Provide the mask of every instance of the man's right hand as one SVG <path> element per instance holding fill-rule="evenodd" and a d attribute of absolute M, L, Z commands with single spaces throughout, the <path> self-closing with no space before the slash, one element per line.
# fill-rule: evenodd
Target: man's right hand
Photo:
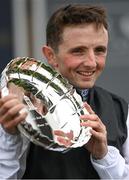
<path fill-rule="evenodd" d="M 0 123 L 6 132 L 10 133 L 11 134 L 16 134 L 18 132 L 17 127 L 18 124 L 22 121 L 24 121 L 27 115 L 27 111 L 23 111 L 22 109 L 26 108 L 24 104 L 19 101 L 17 96 L 13 94 L 10 94 L 4 97 L 1 97 L 0 95 Z"/>

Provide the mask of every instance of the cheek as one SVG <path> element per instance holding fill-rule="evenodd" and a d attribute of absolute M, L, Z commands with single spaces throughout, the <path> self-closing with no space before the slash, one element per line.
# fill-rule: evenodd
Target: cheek
<path fill-rule="evenodd" d="M 61 64 L 61 67 L 67 69 L 65 68 L 69 69 L 74 68 L 77 66 L 77 61 L 75 59 L 71 58 L 66 58 L 61 62 L 60 66 Z"/>
<path fill-rule="evenodd" d="M 57 60 L 58 62 L 58 69 L 59 69 L 64 72 L 65 71 L 70 72 L 68 71 L 72 71 L 72 70 L 77 68 L 82 62 L 81 59 L 75 56 L 73 56 L 69 54 L 67 55 L 58 56 Z"/>
<path fill-rule="evenodd" d="M 65 62 L 65 63 L 68 67 L 75 68 L 79 66 L 81 66 L 79 65 L 83 63 L 83 60 L 81 58 L 74 56 L 68 56 L 70 57 L 66 59 Z"/>
<path fill-rule="evenodd" d="M 98 63 L 97 61 L 98 70 L 101 71 L 104 69 L 105 65 L 105 59 L 101 58 L 103 59 L 99 59 Z"/>

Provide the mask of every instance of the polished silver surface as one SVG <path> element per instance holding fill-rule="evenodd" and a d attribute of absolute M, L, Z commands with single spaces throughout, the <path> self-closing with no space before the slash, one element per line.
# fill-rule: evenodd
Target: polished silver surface
<path fill-rule="evenodd" d="M 80 127 L 80 120 L 79 116 L 82 114 L 88 113 L 84 107 L 83 109 L 83 103 L 80 96 L 76 92 L 72 85 L 70 85 L 68 81 L 50 67 L 42 62 L 37 60 L 33 58 L 25 57 L 19 57 L 10 61 L 10 63 L 6 66 L 1 75 L 1 87 L 3 96 L 7 95 L 9 92 L 17 94 L 19 98 L 26 106 L 26 110 L 28 111 L 28 115 L 25 121 L 21 123 L 18 127 L 20 131 L 34 143 L 38 145 L 42 146 L 47 149 L 55 151 L 63 151 L 82 146 L 88 142 L 91 136 L 89 127 Z M 59 130 L 65 134 L 63 138 L 71 142 L 67 144 L 67 145 L 59 141 L 58 136 L 54 134 L 54 130 Z"/>

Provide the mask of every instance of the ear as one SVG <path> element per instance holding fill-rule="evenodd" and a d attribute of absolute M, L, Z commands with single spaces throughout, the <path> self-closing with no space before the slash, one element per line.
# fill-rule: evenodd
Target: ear
<path fill-rule="evenodd" d="M 48 46 L 43 46 L 42 49 L 43 54 L 45 55 L 46 59 L 47 60 L 49 64 L 55 68 L 58 66 L 57 61 L 56 63 L 56 58 L 54 50 L 50 47 Z"/>

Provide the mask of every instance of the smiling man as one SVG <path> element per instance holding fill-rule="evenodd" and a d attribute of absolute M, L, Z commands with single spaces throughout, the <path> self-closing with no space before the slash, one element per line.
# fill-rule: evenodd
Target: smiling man
<path fill-rule="evenodd" d="M 5 97 L 0 99 L 0 121 L 1 125 L 0 153 L 4 155 L 6 154 L 6 160 L 0 156 L 0 178 L 8 178 L 43 179 L 47 178 L 72 179 L 129 179 L 129 151 L 128 153 L 129 139 L 128 135 L 129 129 L 128 104 L 121 98 L 99 87 L 95 87 L 95 82 L 105 67 L 108 45 L 108 25 L 104 8 L 97 6 L 75 4 L 60 8 L 53 14 L 48 22 L 47 29 L 47 43 L 42 49 L 45 56 L 49 64 L 66 78 L 76 89 L 81 96 L 83 101 L 87 101 L 84 104 L 89 114 L 87 114 L 80 116 L 81 121 L 81 126 L 91 127 L 91 138 L 86 145 L 71 150 L 65 153 L 55 152 L 44 149 L 27 141 L 18 134 L 12 135 L 18 124 L 25 119 L 26 113 L 18 114 L 18 111 L 23 108 L 23 104 L 19 102 L 17 97 L 11 94 Z M 69 144 L 69 140 L 63 138 L 63 132 L 57 132 L 55 133 L 63 144 Z M 10 118 L 10 112 L 14 112 Z"/>
<path fill-rule="evenodd" d="M 51 65 L 58 69 L 61 74 L 69 80 L 71 84 L 72 84 L 76 87 L 82 88 L 91 88 L 94 84 L 96 80 L 101 73 L 105 65 L 106 55 L 107 55 L 108 37 L 108 33 L 104 26 L 97 27 L 97 25 L 93 23 L 94 24 L 81 24 L 76 27 L 76 25 L 66 26 L 62 34 L 62 41 L 58 47 L 58 48 L 57 52 L 53 51 L 53 49 L 49 46 L 45 46 L 43 47 L 43 51 L 48 60 Z"/>

